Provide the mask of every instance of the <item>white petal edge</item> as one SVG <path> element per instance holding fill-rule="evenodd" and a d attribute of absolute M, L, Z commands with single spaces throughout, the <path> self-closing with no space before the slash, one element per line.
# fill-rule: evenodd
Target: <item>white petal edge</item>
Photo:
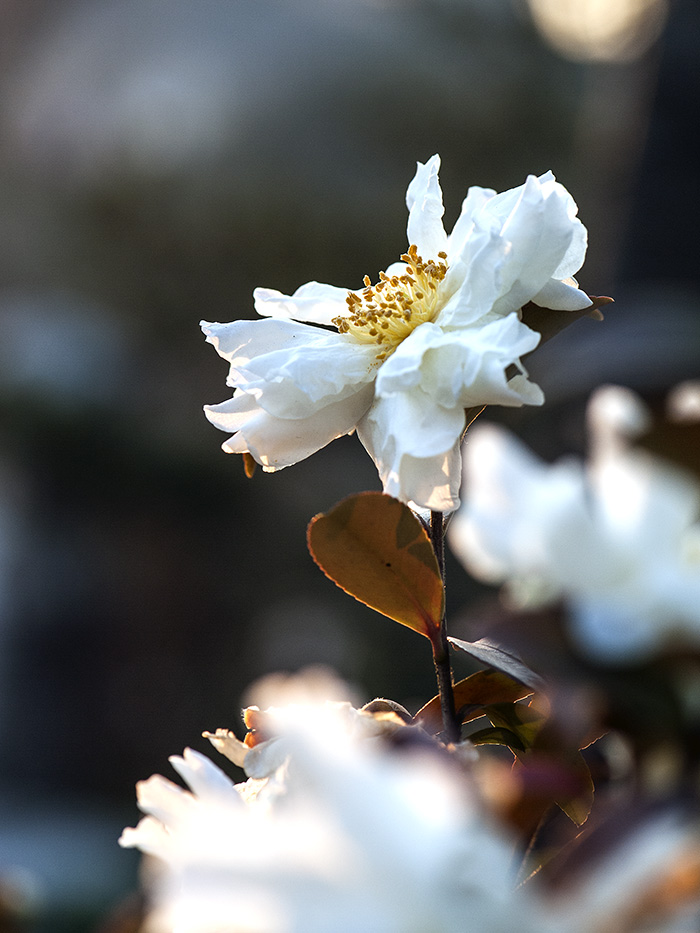
<path fill-rule="evenodd" d="M 362 387 L 355 395 L 338 402 L 333 402 L 315 412 L 309 418 L 295 419 L 280 419 L 264 411 L 251 396 L 241 393 L 218 405 L 205 406 L 206 418 L 219 429 L 235 433 L 221 445 L 226 453 L 250 453 L 266 472 L 273 472 L 303 460 L 338 437 L 351 433 L 372 402 L 373 385 Z"/>
<path fill-rule="evenodd" d="M 406 201 L 409 212 L 407 234 L 409 245 L 414 243 L 423 259 L 437 259 L 438 253 L 446 250 L 447 238 L 442 221 L 444 209 L 438 175 L 440 166 L 440 157 L 436 154 L 424 164 L 418 162 L 416 173 L 407 190 Z"/>
<path fill-rule="evenodd" d="M 344 288 L 312 281 L 301 285 L 291 296 L 274 289 L 260 287 L 255 289 L 253 294 L 256 311 L 262 316 L 332 326 L 333 317 L 345 314 L 347 310 L 346 300 L 349 290 Z"/>
<path fill-rule="evenodd" d="M 348 337 L 305 324 L 286 320 L 270 319 L 258 321 L 239 321 L 228 324 L 204 324 L 203 328 L 208 340 L 230 364 L 228 384 L 253 396 L 262 408 L 274 417 L 298 419 L 305 418 L 334 401 L 339 401 L 358 392 L 361 387 L 373 381 L 376 367 L 376 347 L 359 344 Z"/>
<path fill-rule="evenodd" d="M 459 505 L 458 493 L 461 477 L 461 461 L 459 455 L 459 439 L 465 423 L 464 410 L 456 408 L 449 410 L 436 406 L 419 387 L 412 391 L 376 400 L 365 417 L 358 423 L 358 437 L 376 464 L 385 492 L 405 502 L 422 508 L 448 512 Z"/>

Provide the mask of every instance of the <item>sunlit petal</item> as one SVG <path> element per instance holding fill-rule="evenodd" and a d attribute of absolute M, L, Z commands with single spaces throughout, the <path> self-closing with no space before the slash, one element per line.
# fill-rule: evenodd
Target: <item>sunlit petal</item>
<path fill-rule="evenodd" d="M 372 386 L 365 386 L 356 393 L 339 401 L 333 401 L 306 418 L 292 419 L 277 418 L 262 409 L 252 396 L 242 393 L 221 404 L 205 407 L 205 414 L 212 424 L 224 431 L 236 432 L 222 446 L 227 453 L 250 453 L 263 467 L 266 472 L 273 472 L 306 458 L 338 437 L 352 433 L 357 423 L 372 402 Z"/>
<path fill-rule="evenodd" d="M 407 190 L 406 201 L 409 211 L 407 234 L 409 244 L 415 244 L 420 255 L 425 259 L 436 258 L 439 252 L 446 248 L 447 238 L 442 221 L 444 210 L 438 175 L 440 164 L 440 156 L 434 155 L 426 164 L 418 163 L 416 173 Z"/>
<path fill-rule="evenodd" d="M 312 281 L 301 286 L 290 297 L 274 289 L 260 287 L 255 289 L 254 294 L 255 308 L 259 315 L 331 326 L 334 317 L 344 312 L 348 289 L 341 288 Z"/>

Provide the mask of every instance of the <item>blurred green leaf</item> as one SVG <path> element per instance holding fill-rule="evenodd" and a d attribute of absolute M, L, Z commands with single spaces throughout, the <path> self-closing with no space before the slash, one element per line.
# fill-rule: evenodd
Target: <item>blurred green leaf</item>
<path fill-rule="evenodd" d="M 310 553 L 323 572 L 346 592 L 370 607 L 432 640 L 438 635 L 443 609 L 444 589 L 434 551 L 423 525 L 406 505 L 382 493 L 364 492 L 347 497 L 328 512 L 316 516 L 309 525 L 307 537 Z"/>

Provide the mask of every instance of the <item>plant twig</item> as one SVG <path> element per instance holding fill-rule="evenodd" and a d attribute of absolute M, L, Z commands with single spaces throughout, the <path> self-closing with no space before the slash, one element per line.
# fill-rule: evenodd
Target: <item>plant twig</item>
<path fill-rule="evenodd" d="M 456 715 L 452 674 L 446 628 L 446 615 L 444 607 L 438 637 L 432 641 L 433 653 L 441 705 L 444 737 L 451 743 L 460 739 L 460 728 Z M 444 517 L 442 512 L 432 511 L 430 518 L 430 539 L 435 553 L 443 583 L 443 593 L 445 588 Z"/>

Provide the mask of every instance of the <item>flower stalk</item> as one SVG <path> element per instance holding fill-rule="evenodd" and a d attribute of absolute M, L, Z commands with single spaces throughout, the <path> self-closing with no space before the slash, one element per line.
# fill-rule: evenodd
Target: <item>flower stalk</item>
<path fill-rule="evenodd" d="M 443 733 L 447 742 L 459 741 L 460 736 L 460 727 L 456 714 L 453 685 L 453 681 L 446 627 L 446 600 L 443 598 L 443 610 L 438 635 L 431 640 L 443 721 Z M 431 511 L 430 518 L 429 535 L 439 568 L 444 592 L 445 588 L 445 554 L 444 549 L 445 525 L 443 512 Z"/>

